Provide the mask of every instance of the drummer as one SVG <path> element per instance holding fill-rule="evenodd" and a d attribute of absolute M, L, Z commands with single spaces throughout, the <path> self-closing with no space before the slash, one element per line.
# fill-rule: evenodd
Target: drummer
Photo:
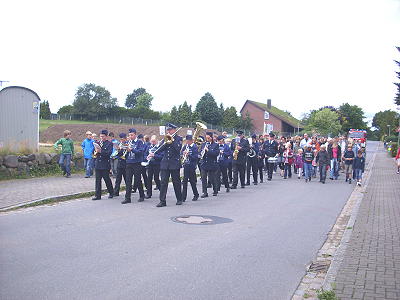
<path fill-rule="evenodd" d="M 270 181 L 272 180 L 272 176 L 275 163 L 275 159 L 278 155 L 278 144 L 276 140 L 275 139 L 275 134 L 271 132 L 269 135 L 268 140 L 265 141 L 263 147 L 264 152 L 265 156 L 265 161 L 268 174 L 268 176 L 267 180 Z"/>

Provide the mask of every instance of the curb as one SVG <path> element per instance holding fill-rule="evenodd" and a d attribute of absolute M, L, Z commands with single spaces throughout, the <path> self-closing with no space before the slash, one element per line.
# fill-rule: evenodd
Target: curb
<path fill-rule="evenodd" d="M 361 203 L 368 185 L 372 172 L 376 156 L 382 144 L 379 144 L 371 160 L 366 167 L 364 178 L 364 183 L 362 187 L 355 187 L 349 198 L 345 204 L 330 232 L 328 233 L 327 238 L 317 254 L 315 259 L 307 266 L 307 270 L 296 289 L 291 299 L 293 300 L 308 299 L 317 299 L 317 291 L 334 289 L 333 285 L 340 266 L 343 260 L 345 251 L 349 242 Z"/>

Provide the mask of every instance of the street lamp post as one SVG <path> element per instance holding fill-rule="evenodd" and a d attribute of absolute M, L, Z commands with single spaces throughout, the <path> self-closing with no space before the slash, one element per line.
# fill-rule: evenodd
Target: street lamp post
<path fill-rule="evenodd" d="M 388 129 L 388 138 L 390 135 L 390 124 L 387 125 Z"/>

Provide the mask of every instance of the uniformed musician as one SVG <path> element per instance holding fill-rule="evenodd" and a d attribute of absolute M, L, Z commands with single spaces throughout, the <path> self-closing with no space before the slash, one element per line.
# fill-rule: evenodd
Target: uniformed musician
<path fill-rule="evenodd" d="M 230 147 L 230 146 L 225 143 L 225 136 L 221 135 L 217 137 L 219 152 L 217 159 L 218 164 L 219 168 L 217 177 L 218 179 L 218 191 L 220 190 L 221 182 L 221 176 L 222 178 L 222 185 L 223 183 L 226 189 L 226 193 L 230 191 L 230 188 L 228 180 L 228 166 L 232 155 L 232 151 Z"/>
<path fill-rule="evenodd" d="M 129 142 L 127 150 L 126 161 L 126 190 L 125 199 L 120 203 L 124 204 L 131 203 L 132 183 L 132 177 L 134 182 L 133 186 L 137 187 L 139 193 L 139 197 L 138 202 L 144 201 L 144 192 L 143 185 L 141 181 L 141 172 L 142 168 L 141 163 L 143 162 L 144 150 L 144 145 L 142 141 L 138 139 L 136 133 L 136 129 L 132 128 L 129 131 Z"/>
<path fill-rule="evenodd" d="M 108 132 L 107 130 L 102 130 L 100 134 L 100 140 L 96 143 L 95 150 L 96 157 L 95 162 L 95 179 L 96 177 L 95 186 L 95 197 L 92 198 L 92 200 L 100 200 L 101 198 L 102 187 L 101 186 L 101 180 L 103 179 L 106 185 L 109 194 L 108 198 L 113 198 L 113 189 L 112 182 L 110 178 L 109 173 L 111 168 L 110 159 L 111 154 L 113 150 L 113 144 L 107 140 Z"/>
<path fill-rule="evenodd" d="M 231 185 L 233 180 L 232 165 L 232 160 L 233 158 L 231 154 L 228 159 L 227 166 L 228 180 Z M 231 143 L 232 145 L 232 139 L 228 138 L 225 138 L 225 142 L 232 151 Z"/>
<path fill-rule="evenodd" d="M 275 159 L 278 154 L 278 144 L 276 140 L 275 139 L 275 134 L 271 132 L 269 136 L 268 140 L 265 141 L 263 147 L 263 151 L 265 155 L 265 162 L 267 170 L 268 178 L 267 180 L 270 181 L 272 180 L 273 170 L 274 170 L 275 162 L 268 159 Z"/>
<path fill-rule="evenodd" d="M 247 163 L 246 165 L 247 177 L 246 185 L 250 185 L 250 174 L 252 171 L 253 180 L 253 184 L 256 185 L 258 184 L 258 174 L 257 176 L 258 170 L 258 162 L 259 144 L 257 141 L 257 136 L 258 135 L 254 134 L 251 136 L 252 142 L 249 148 L 253 150 L 254 157 L 247 156 Z"/>
<path fill-rule="evenodd" d="M 183 157 L 183 170 L 182 193 L 182 199 L 184 203 L 187 197 L 187 193 L 188 181 L 190 184 L 192 189 L 193 195 L 192 201 L 197 201 L 199 197 L 198 189 L 196 185 L 197 181 L 196 171 L 198 158 L 198 149 L 197 145 L 193 142 L 193 138 L 191 134 L 186 136 L 185 146 L 183 146 L 181 153 L 181 157 Z"/>
<path fill-rule="evenodd" d="M 119 196 L 120 186 L 123 177 L 125 183 L 126 185 L 126 164 L 125 153 L 127 145 L 127 137 L 126 133 L 121 133 L 119 134 L 120 140 L 120 142 L 117 149 L 118 151 L 117 157 L 118 161 L 117 166 L 117 171 L 115 184 L 114 189 L 114 196 Z"/>
<path fill-rule="evenodd" d="M 216 177 L 218 169 L 217 157 L 219 153 L 219 149 L 218 144 L 214 142 L 213 136 L 213 132 L 206 132 L 206 142 L 202 145 L 200 153 L 201 167 L 201 171 L 200 169 L 201 174 L 202 186 L 202 194 L 201 198 L 205 198 L 208 197 L 207 187 L 208 185 L 207 179 L 209 179 L 213 189 L 213 196 L 217 196 L 218 192 L 217 182 L 216 181 Z"/>
<path fill-rule="evenodd" d="M 258 173 L 260 181 L 258 182 L 263 183 L 264 159 L 264 156 L 265 158 L 263 147 L 264 143 L 264 139 L 262 134 L 261 136 L 260 134 L 258 142 L 259 144 L 259 152 L 257 156 L 257 161 Z"/>
<path fill-rule="evenodd" d="M 159 151 L 155 152 L 159 147 L 157 139 L 155 135 L 153 135 L 150 140 L 150 144 L 145 154 L 145 158 L 148 158 L 149 163 L 147 167 L 147 171 L 148 173 L 146 187 L 147 191 L 146 194 L 147 194 L 145 198 L 147 199 L 152 197 L 152 188 L 153 178 L 156 186 L 155 189 L 160 190 L 160 163 L 163 156 L 163 152 Z M 151 158 L 149 157 L 151 153 Z"/>
<path fill-rule="evenodd" d="M 166 206 L 166 197 L 168 186 L 169 179 L 171 176 L 175 194 L 177 200 L 176 205 L 182 205 L 182 193 L 181 188 L 180 169 L 181 165 L 180 160 L 180 152 L 182 144 L 182 138 L 178 135 L 173 136 L 176 132 L 177 127 L 173 124 L 169 123 L 166 126 L 167 135 L 166 136 L 167 141 L 163 143 L 160 147 L 160 151 L 164 151 L 164 155 L 161 161 L 160 166 L 161 183 L 160 186 L 160 201 L 157 205 L 157 207 L 162 207 Z"/>
<path fill-rule="evenodd" d="M 232 153 L 233 158 L 232 162 L 233 176 L 233 181 L 231 189 L 237 189 L 238 181 L 240 177 L 241 188 L 245 188 L 245 178 L 246 160 L 247 154 L 250 148 L 249 146 L 249 142 L 244 136 L 242 130 L 236 130 L 237 138 L 232 142 L 231 147 L 233 154 Z"/>

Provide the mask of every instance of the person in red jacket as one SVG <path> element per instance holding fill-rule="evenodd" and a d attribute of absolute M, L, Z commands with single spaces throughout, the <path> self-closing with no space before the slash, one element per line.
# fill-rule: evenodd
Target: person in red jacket
<path fill-rule="evenodd" d="M 400 174 L 400 148 L 399 146 L 396 157 L 395 158 L 397 165 L 397 174 Z"/>

